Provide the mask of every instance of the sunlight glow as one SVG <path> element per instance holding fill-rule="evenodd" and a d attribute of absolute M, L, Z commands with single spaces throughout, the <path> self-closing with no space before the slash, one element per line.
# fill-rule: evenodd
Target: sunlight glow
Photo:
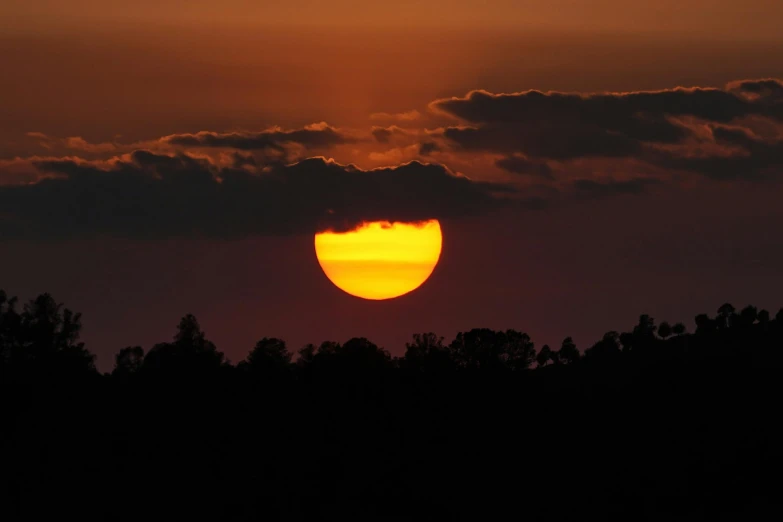
<path fill-rule="evenodd" d="M 366 299 L 379 300 L 394 298 L 410 292 L 422 285 L 430 276 L 438 262 L 442 246 L 442 235 L 440 225 L 436 219 L 420 224 L 377 222 L 367 223 L 353 231 L 343 233 L 323 232 L 315 235 L 316 256 L 325 274 L 336 286 L 349 294 Z"/>

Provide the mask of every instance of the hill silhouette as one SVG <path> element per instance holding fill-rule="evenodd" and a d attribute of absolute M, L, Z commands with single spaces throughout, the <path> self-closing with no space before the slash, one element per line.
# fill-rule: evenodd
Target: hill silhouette
<path fill-rule="evenodd" d="M 459 333 L 449 342 L 433 333 L 414 334 L 400 358 L 362 337 L 292 349 L 281 339 L 261 337 L 245 360 L 233 365 L 207 337 L 194 316 L 185 314 L 170 340 L 145 349 L 135 346 L 119 349 L 112 373 L 98 373 L 93 356 L 79 340 L 81 317 L 45 293 L 23 306 L 0 290 L 0 391 L 3 401 L 0 423 L 0 516 L 4 520 L 39 520 L 54 517 L 87 520 L 498 520 L 512 518 L 543 521 L 672 520 L 754 520 L 783 512 L 780 470 L 783 463 L 783 429 L 778 418 L 783 394 L 783 309 L 775 314 L 749 306 L 738 311 L 728 303 L 688 323 L 657 322 L 646 314 L 624 331 L 610 331 L 591 346 L 578 348 L 569 336 L 559 347 L 537 347 L 525 332 L 475 329 Z"/>

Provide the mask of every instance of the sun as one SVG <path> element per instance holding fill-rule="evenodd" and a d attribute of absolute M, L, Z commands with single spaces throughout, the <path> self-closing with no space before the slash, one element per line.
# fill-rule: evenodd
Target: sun
<path fill-rule="evenodd" d="M 365 223 L 355 230 L 343 233 L 325 232 L 315 234 L 315 251 L 320 265 L 327 277 L 339 288 L 347 293 L 360 298 L 375 300 L 391 299 L 409 293 L 423 284 L 432 273 L 439 260 L 442 247 L 442 236 L 440 224 L 436 219 L 417 224 L 380 222 Z"/>

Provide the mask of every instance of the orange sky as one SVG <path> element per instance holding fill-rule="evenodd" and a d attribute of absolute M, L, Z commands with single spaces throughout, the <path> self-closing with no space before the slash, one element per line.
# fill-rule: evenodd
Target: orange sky
<path fill-rule="evenodd" d="M 405 0 L 394 2 L 296 0 L 288 2 L 177 0 L 139 0 L 131 3 L 96 0 L 6 0 L 0 3 L 0 59 L 5 78 L 0 84 L 0 157 L 24 152 L 20 131 L 107 141 L 120 134 L 131 141 L 170 133 L 283 125 L 300 126 L 323 120 L 338 126 L 362 126 L 370 113 L 422 110 L 435 98 L 462 95 L 473 88 L 508 93 L 527 88 L 583 91 L 657 89 L 680 85 L 722 85 L 733 79 L 783 75 L 783 42 L 778 36 L 783 4 L 776 0 L 723 1 L 713 0 L 663 0 L 652 2 L 554 0 L 550 2 L 526 0 Z"/>
<path fill-rule="evenodd" d="M 738 78 L 783 76 L 783 42 L 758 44 L 739 41 L 720 42 L 689 38 L 655 38 L 646 36 L 508 32 L 480 30 L 455 32 L 416 30 L 349 31 L 276 29 L 250 32 L 191 27 L 174 30 L 140 26 L 122 31 L 100 31 L 93 27 L 74 34 L 0 34 L 0 59 L 6 72 L 0 86 L 0 154 L 9 155 L 9 141 L 20 155 L 25 144 L 19 137 L 26 132 L 42 132 L 58 136 L 81 136 L 91 141 L 107 141 L 120 133 L 128 141 L 175 133 L 242 128 L 258 129 L 273 125 L 300 126 L 323 120 L 338 126 L 367 126 L 371 112 L 425 111 L 430 100 L 446 96 L 460 96 L 475 88 L 505 93 L 530 88 L 575 91 L 658 89 L 679 85 L 721 85 Z"/>
<path fill-rule="evenodd" d="M 291 0 L 284 2 L 261 2 L 249 0 L 227 0 L 218 3 L 208 0 L 140 0 L 126 3 L 97 0 L 5 0 L 0 7 L 0 21 L 17 29 L 26 26 L 57 23 L 122 25 L 140 23 L 215 25 L 220 24 L 241 24 L 249 27 L 275 24 L 330 26 L 342 25 L 352 27 L 413 25 L 431 27 L 487 25 L 529 29 L 564 29 L 590 31 L 654 32 L 667 31 L 714 36 L 718 32 L 729 38 L 757 38 L 774 37 L 779 29 L 779 21 L 783 16 L 783 6 L 778 0 L 664 0 L 637 2 L 622 0 L 552 0 L 545 2 L 533 0 L 398 0 L 392 3 L 361 0 Z"/>

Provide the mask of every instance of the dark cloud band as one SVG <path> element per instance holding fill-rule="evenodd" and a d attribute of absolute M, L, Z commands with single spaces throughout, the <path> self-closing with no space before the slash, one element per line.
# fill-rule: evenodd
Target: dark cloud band
<path fill-rule="evenodd" d="M 325 229 L 348 230 L 365 221 L 384 220 L 409 222 L 466 215 L 499 205 L 497 193 L 513 191 L 509 186 L 477 182 L 454 174 L 441 165 L 412 162 L 393 168 L 365 170 L 319 158 L 313 158 L 289 165 L 236 168 L 219 167 L 208 160 L 184 154 L 170 156 L 139 149 L 125 157 L 106 162 L 88 162 L 71 159 L 36 161 L 33 166 L 44 174 L 57 176 L 33 184 L 0 187 L 0 238 L 84 238 L 105 236 L 138 238 L 209 237 L 229 238 L 246 236 L 310 233 Z"/>
<path fill-rule="evenodd" d="M 322 123 L 295 130 L 285 131 L 275 129 L 261 132 L 224 133 L 210 132 L 205 131 L 194 134 L 178 134 L 165 137 L 161 140 L 172 145 L 184 147 L 232 148 L 239 150 L 259 150 L 270 149 L 282 150 L 285 143 L 296 143 L 308 148 L 326 148 L 331 146 L 355 142 L 353 138 L 335 128 Z"/>
<path fill-rule="evenodd" d="M 749 178 L 768 178 L 783 167 L 783 125 L 783 82 L 775 79 L 735 81 L 724 88 L 682 88 L 645 92 L 587 94 L 531 91 L 508 94 L 494 94 L 484 91 L 472 91 L 464 97 L 438 100 L 431 104 L 432 109 L 461 120 L 463 125 L 444 128 L 442 134 L 457 151 L 501 153 L 507 156 L 496 164 L 509 172 L 522 173 L 546 160 L 564 162 L 585 158 L 634 158 L 660 167 L 692 171 L 714 179 Z M 778 128 L 777 136 L 764 138 L 756 136 L 749 129 L 731 143 L 724 128 L 746 125 L 747 118 L 765 120 Z M 702 141 L 712 145 L 712 151 L 705 153 Z M 703 136 L 705 129 L 712 130 L 713 135 Z"/>

